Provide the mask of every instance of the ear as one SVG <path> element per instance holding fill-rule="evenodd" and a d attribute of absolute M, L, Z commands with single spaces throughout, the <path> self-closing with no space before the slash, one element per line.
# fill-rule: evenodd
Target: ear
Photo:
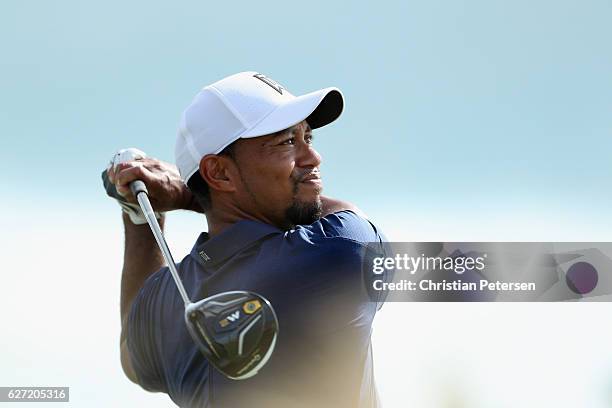
<path fill-rule="evenodd" d="M 238 181 L 238 173 L 236 165 L 232 159 L 228 157 L 210 154 L 205 156 L 200 160 L 199 167 L 199 171 L 201 176 L 209 186 L 210 189 L 226 192 L 232 192 L 237 190 L 236 182 Z"/>

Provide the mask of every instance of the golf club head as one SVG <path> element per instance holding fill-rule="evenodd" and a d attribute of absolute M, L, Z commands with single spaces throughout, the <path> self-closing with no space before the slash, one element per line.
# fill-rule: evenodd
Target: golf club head
<path fill-rule="evenodd" d="M 263 367 L 270 357 L 274 348 L 278 331 L 278 320 L 272 307 L 266 299 L 256 293 L 245 291 L 232 291 L 218 294 L 188 305 L 185 311 L 185 319 L 189 332 L 209 362 L 228 378 L 238 380 L 252 377 Z"/>

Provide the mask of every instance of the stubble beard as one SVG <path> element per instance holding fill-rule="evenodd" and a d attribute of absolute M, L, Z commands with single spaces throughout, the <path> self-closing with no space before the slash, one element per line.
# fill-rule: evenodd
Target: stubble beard
<path fill-rule="evenodd" d="M 299 186 L 299 182 L 295 181 L 293 191 L 293 201 L 291 206 L 285 211 L 285 217 L 289 225 L 289 228 L 293 228 L 298 225 L 308 225 L 320 219 L 322 215 L 322 203 L 320 198 L 320 194 L 317 194 L 316 199 L 308 202 L 300 200 L 297 197 Z"/>

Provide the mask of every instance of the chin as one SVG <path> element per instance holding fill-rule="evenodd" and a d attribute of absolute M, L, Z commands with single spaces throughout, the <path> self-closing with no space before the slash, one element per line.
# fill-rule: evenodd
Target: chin
<path fill-rule="evenodd" d="M 322 205 L 319 193 L 315 197 L 309 200 L 301 200 L 297 198 L 293 201 L 292 205 L 286 210 L 286 219 L 291 226 L 311 224 L 321 218 L 322 212 Z"/>

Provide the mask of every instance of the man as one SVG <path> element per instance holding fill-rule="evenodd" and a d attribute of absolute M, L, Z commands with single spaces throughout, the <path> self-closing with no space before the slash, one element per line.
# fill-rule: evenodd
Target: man
<path fill-rule="evenodd" d="M 343 108 L 343 97 L 338 89 L 329 88 L 297 97 L 267 77 L 254 72 L 243 72 L 226 78 L 204 88 L 185 111 L 180 124 L 175 153 L 178 171 L 170 165 L 148 157 L 108 168 L 109 180 L 130 205 L 123 202 L 126 243 L 121 292 L 121 361 L 126 376 L 146 390 L 167 393 L 179 407 L 377 407 L 378 403 L 372 372 L 371 325 L 379 303 L 371 301 L 364 290 L 361 271 L 369 242 L 383 242 L 382 236 L 354 205 L 322 196 L 322 183 L 319 170 L 321 157 L 313 147 L 313 130 L 336 120 Z M 267 297 L 276 311 L 280 328 L 277 344 L 271 359 L 255 377 L 242 381 L 228 380 L 210 366 L 188 334 L 183 318 L 183 304 L 153 237 L 128 188 L 132 180 L 143 179 L 162 225 L 165 211 L 187 209 L 205 213 L 209 232 L 201 234 L 190 254 L 177 267 L 191 300 L 230 290 L 249 290 Z"/>

